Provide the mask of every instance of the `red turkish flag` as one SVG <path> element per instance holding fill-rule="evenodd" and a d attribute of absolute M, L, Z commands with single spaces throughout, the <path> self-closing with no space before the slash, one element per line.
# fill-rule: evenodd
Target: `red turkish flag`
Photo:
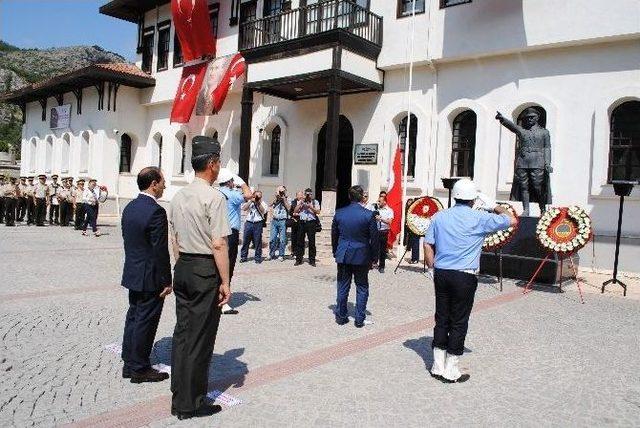
<path fill-rule="evenodd" d="M 207 0 L 172 0 L 171 5 L 172 15 L 176 31 L 182 50 L 184 62 L 187 62 L 207 56 L 215 56 L 216 48 L 216 43 L 210 21 Z"/>
<path fill-rule="evenodd" d="M 245 72 L 246 67 L 245 60 L 239 52 L 235 54 L 217 58 L 211 61 L 208 67 L 205 79 L 198 97 L 196 112 L 197 115 L 208 115 L 217 114 L 221 109 L 229 91 L 238 78 L 242 76 Z"/>
<path fill-rule="evenodd" d="M 389 190 L 387 194 L 387 204 L 394 212 L 394 217 L 391 224 L 387 243 L 389 247 L 392 247 L 396 240 L 397 235 L 400 233 L 401 227 L 403 205 L 402 200 L 402 175 L 401 156 L 400 145 L 398 144 L 393 161 L 392 174 Z"/>
<path fill-rule="evenodd" d="M 189 122 L 204 78 L 207 67 L 207 63 L 204 62 L 193 65 L 183 67 L 180 83 L 174 101 L 171 113 L 170 122 L 185 123 Z"/>

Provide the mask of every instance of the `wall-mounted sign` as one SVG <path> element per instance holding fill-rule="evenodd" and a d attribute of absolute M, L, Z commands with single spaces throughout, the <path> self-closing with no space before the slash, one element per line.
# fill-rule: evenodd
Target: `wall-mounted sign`
<path fill-rule="evenodd" d="M 70 125 L 70 120 L 71 104 L 64 105 L 58 106 L 51 108 L 50 115 L 50 129 L 59 129 L 68 128 Z"/>
<path fill-rule="evenodd" d="M 377 165 L 378 146 L 377 144 L 356 144 L 354 154 L 354 165 Z"/>

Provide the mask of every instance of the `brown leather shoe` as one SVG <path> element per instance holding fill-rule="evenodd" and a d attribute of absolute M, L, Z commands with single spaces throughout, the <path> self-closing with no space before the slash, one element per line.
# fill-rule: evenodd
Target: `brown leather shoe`
<path fill-rule="evenodd" d="M 168 373 L 160 372 L 152 368 L 149 368 L 139 372 L 133 371 L 131 373 L 131 383 L 159 382 L 165 380 L 169 378 Z"/>

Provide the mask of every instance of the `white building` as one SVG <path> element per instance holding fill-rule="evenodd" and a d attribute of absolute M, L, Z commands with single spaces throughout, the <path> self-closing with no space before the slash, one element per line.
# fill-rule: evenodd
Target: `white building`
<path fill-rule="evenodd" d="M 501 200 L 508 199 L 513 172 L 515 137 L 494 120 L 496 110 L 516 120 L 525 107 L 539 106 L 552 139 L 552 184 L 554 205 L 580 204 L 590 211 L 596 226 L 596 266 L 610 267 L 611 237 L 615 234 L 618 204 L 610 182 L 612 178 L 640 179 L 640 3 L 636 0 L 473 0 L 416 1 L 415 26 L 410 15 L 412 0 L 229 0 L 210 3 L 211 20 L 217 35 L 218 56 L 241 51 L 249 63 L 246 81 L 237 82 L 220 115 L 205 117 L 193 116 L 189 125 L 169 124 L 169 115 L 181 72 L 168 0 L 113 0 L 100 8 L 101 13 L 139 24 L 138 66 L 151 76 L 124 67 L 108 75 L 91 72 L 78 78 L 68 75 L 4 96 L 7 101 L 22 105 L 26 112 L 22 146 L 22 175 L 43 172 L 96 176 L 121 202 L 136 196 L 135 174 L 145 165 L 161 165 L 167 178 L 166 200 L 190 180 L 190 140 L 195 134 L 217 135 L 223 146 L 223 163 L 249 178 L 250 184 L 269 192 L 281 183 L 292 189 L 311 187 L 322 193 L 324 212 L 331 212 L 351 183 L 363 184 L 373 194 L 387 186 L 392 153 L 398 141 L 405 143 L 407 110 L 411 111 L 409 147 L 409 195 L 447 196 L 440 177 L 472 175 L 483 191 Z M 625 203 L 624 253 L 640 256 L 640 200 L 637 188 Z M 59 104 L 73 104 L 69 129 L 51 130 L 47 119 L 56 98 Z M 377 145 L 377 163 L 357 166 L 353 161 L 354 144 Z M 413 37 L 413 90 L 409 94 L 409 60 Z M 624 270 L 640 271 L 637 265 L 620 267 Z M 79 95 L 83 114 L 78 114 Z"/>

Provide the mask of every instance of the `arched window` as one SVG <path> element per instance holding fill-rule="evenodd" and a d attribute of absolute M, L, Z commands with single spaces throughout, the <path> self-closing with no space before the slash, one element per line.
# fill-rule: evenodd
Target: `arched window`
<path fill-rule="evenodd" d="M 640 179 L 640 101 L 628 101 L 623 103 L 614 109 L 611 115 L 610 122 L 610 134 L 609 157 L 608 181 L 617 180 L 636 180 Z"/>
<path fill-rule="evenodd" d="M 45 153 L 45 172 L 49 173 L 52 171 L 53 153 L 53 140 L 51 136 L 50 136 L 46 138 Z"/>
<path fill-rule="evenodd" d="M 401 121 L 398 128 L 398 136 L 399 136 L 402 159 L 402 166 L 404 172 L 404 160 L 405 156 L 404 152 L 407 145 L 407 134 L 409 134 L 407 165 L 407 177 L 415 177 L 416 150 L 417 144 L 417 139 L 418 121 L 415 115 L 411 114 L 410 121 L 408 116 L 405 116 Z M 409 124 L 409 128 L 407 128 Z"/>
<path fill-rule="evenodd" d="M 30 172 L 34 172 L 36 171 L 37 149 L 37 140 L 33 137 L 30 142 L 29 155 L 29 162 Z"/>
<path fill-rule="evenodd" d="M 89 148 L 90 150 L 89 144 L 90 138 L 89 133 L 86 131 L 82 133 L 80 141 L 80 159 L 79 172 L 83 173 L 87 173 L 89 168 Z"/>
<path fill-rule="evenodd" d="M 62 159 L 61 172 L 68 173 L 70 168 L 70 159 L 71 143 L 69 134 L 65 134 L 63 137 L 62 152 Z"/>
<path fill-rule="evenodd" d="M 455 117 L 452 124 L 452 142 L 451 165 L 450 175 L 454 177 L 468 177 L 473 178 L 474 174 L 474 166 L 476 138 L 477 116 L 472 110 L 466 110 Z"/>
<path fill-rule="evenodd" d="M 280 141 L 281 143 L 281 129 L 278 124 L 271 132 L 270 157 L 270 165 L 269 169 L 270 175 L 275 175 L 276 177 L 279 173 Z"/>
<path fill-rule="evenodd" d="M 162 167 L 162 151 L 163 139 L 161 133 L 156 133 L 153 138 L 153 163 L 160 168 Z"/>
<path fill-rule="evenodd" d="M 129 135 L 125 133 L 121 136 L 120 155 L 120 164 L 119 173 L 131 173 L 132 145 L 132 141 Z"/>

